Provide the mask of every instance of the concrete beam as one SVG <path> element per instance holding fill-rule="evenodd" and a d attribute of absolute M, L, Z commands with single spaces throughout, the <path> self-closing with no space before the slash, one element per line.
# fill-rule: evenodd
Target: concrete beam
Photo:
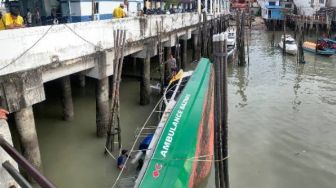
<path fill-rule="evenodd" d="M 174 36 L 169 36 L 167 41 L 163 42 L 163 46 L 166 47 L 172 47 L 176 45 L 176 37 Z"/>
<path fill-rule="evenodd" d="M 113 67 L 114 53 L 110 51 L 111 52 L 105 51 L 101 51 L 103 52 L 98 52 L 96 53 L 94 61 L 95 61 L 95 67 L 92 69 L 88 71 L 87 76 L 94 78 L 99 79 L 99 80 L 107 77 L 113 75 Z"/>
<path fill-rule="evenodd" d="M 0 77 L 1 93 L 0 91 L 1 96 L 0 97 L 4 99 L 2 105 L 10 112 L 14 112 L 45 100 L 45 93 L 43 85 L 42 76 L 41 71 L 36 69 L 30 71 L 22 72 L 2 77 Z"/>
<path fill-rule="evenodd" d="M 132 54 L 132 57 L 145 59 L 146 58 L 156 56 L 158 52 L 157 47 L 158 44 L 157 41 L 151 41 L 147 43 L 144 46 L 143 50 L 134 54 Z"/>

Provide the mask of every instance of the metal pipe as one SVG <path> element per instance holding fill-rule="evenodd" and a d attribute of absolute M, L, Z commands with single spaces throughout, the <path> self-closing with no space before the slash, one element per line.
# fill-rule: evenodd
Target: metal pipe
<path fill-rule="evenodd" d="M 53 184 L 45 177 L 33 166 L 14 148 L 0 135 L 0 145 L 19 165 L 21 167 L 43 188 L 55 188 L 57 187 Z"/>
<path fill-rule="evenodd" d="M 21 175 L 9 161 L 5 161 L 2 165 L 13 178 L 22 188 L 32 188 L 32 187 L 28 181 Z"/>

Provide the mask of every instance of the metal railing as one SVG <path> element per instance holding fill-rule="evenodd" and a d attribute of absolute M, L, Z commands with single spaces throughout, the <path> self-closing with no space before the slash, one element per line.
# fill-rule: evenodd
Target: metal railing
<path fill-rule="evenodd" d="M 17 162 L 20 167 L 26 171 L 28 175 L 34 179 L 37 183 L 37 184 L 43 188 L 56 188 L 56 186 L 52 183 L 44 176 L 31 164 L 13 147 L 4 139 L 2 135 L 0 135 L 0 145 L 6 153 L 10 156 Z M 2 164 L 2 165 L 14 179 L 20 186 L 24 188 L 28 188 L 32 187 L 12 165 L 7 161 Z"/>

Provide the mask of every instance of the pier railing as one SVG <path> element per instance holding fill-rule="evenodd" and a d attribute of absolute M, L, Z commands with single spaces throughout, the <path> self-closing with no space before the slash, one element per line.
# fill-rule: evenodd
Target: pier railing
<path fill-rule="evenodd" d="M 6 153 L 14 159 L 22 169 L 24 169 L 27 174 L 35 180 L 40 187 L 45 188 L 56 188 L 56 186 L 52 183 L 44 176 L 31 164 L 13 147 L 0 135 L 0 145 Z M 24 177 L 13 167 L 9 161 L 5 161 L 2 165 L 8 172 L 19 185 L 23 188 L 28 188 L 32 187 Z"/>

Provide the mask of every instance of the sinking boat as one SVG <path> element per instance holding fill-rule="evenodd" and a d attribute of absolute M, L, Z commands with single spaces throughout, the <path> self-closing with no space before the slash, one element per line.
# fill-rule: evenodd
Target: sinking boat
<path fill-rule="evenodd" d="M 181 93 L 176 99 L 176 93 L 171 96 L 170 100 L 177 101 L 165 124 L 163 130 L 157 130 L 157 132 L 160 135 L 156 141 L 153 139 L 149 147 L 153 149 L 146 153 L 146 158 L 150 160 L 145 162 L 143 167 L 136 181 L 135 187 L 140 187 L 144 188 L 153 187 L 194 187 L 204 180 L 210 172 L 212 162 L 204 161 L 195 160 L 201 157 L 202 160 L 209 160 L 213 159 L 213 140 L 214 132 L 213 109 L 214 92 L 213 85 L 213 76 L 212 65 L 208 59 L 201 59 L 197 67 L 188 80 Z M 182 84 L 184 79 L 176 80 Z"/>
<path fill-rule="evenodd" d="M 284 40 L 285 42 L 285 52 L 292 55 L 296 55 L 297 53 L 297 49 L 298 49 L 295 41 L 293 37 L 290 36 L 292 35 L 282 35 L 281 38 L 281 40 L 278 45 L 282 50 L 284 47 Z"/>
<path fill-rule="evenodd" d="M 306 51 L 314 53 L 318 55 L 329 56 L 333 55 L 334 53 L 335 55 L 335 50 L 328 48 L 330 47 L 325 46 L 321 43 L 317 43 L 319 44 L 317 46 L 316 43 L 310 42 L 304 42 L 303 45 L 303 49 Z"/>
<path fill-rule="evenodd" d="M 211 170 L 214 153 L 214 149 L 213 145 L 214 139 L 214 76 L 212 64 L 208 59 L 202 58 L 194 71 L 184 72 L 179 72 L 170 82 L 166 90 L 162 101 L 164 112 L 160 115 L 161 119 L 156 128 L 150 143 L 143 157 L 143 163 L 140 171 L 132 178 L 128 177 L 129 183 L 119 184 L 119 187 L 134 187 L 139 188 L 162 187 L 196 187 L 207 178 Z"/>

